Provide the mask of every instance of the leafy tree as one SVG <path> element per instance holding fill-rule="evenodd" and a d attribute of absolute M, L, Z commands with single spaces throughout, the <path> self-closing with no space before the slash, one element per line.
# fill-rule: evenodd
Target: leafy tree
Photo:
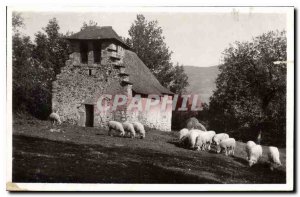
<path fill-rule="evenodd" d="M 39 31 L 35 36 L 35 43 L 32 43 L 29 36 L 22 35 L 17 29 L 24 26 L 23 19 L 20 14 L 17 15 L 13 15 L 13 30 L 14 30 L 12 46 L 13 54 L 13 109 L 14 113 L 20 111 L 25 112 L 29 112 L 36 117 L 44 119 L 48 116 L 51 110 L 51 84 L 55 77 L 60 71 L 61 67 L 63 67 L 68 57 L 68 44 L 65 40 L 63 35 L 59 33 L 59 26 L 57 21 L 55 18 L 50 20 L 48 25 L 44 29 L 45 33 Z"/>
<path fill-rule="evenodd" d="M 13 32 L 16 33 L 18 32 L 18 28 L 23 27 L 24 27 L 24 20 L 21 15 L 21 14 L 17 12 L 13 12 L 12 15 L 12 22 Z"/>
<path fill-rule="evenodd" d="M 43 97 L 43 92 L 47 87 L 43 80 L 48 76 L 48 72 L 40 66 L 32 56 L 35 46 L 31 41 L 29 36 L 22 35 L 19 31 L 18 28 L 24 27 L 23 19 L 20 14 L 14 15 L 13 13 L 13 30 L 14 32 L 12 40 L 12 49 L 13 83 L 13 112 L 29 112 L 32 114 L 37 115 L 45 112 L 45 103 L 47 103 L 47 98 Z"/>
<path fill-rule="evenodd" d="M 54 72 L 55 73 L 51 74 L 52 79 L 54 79 L 57 74 L 60 73 L 61 67 L 65 66 L 65 62 L 68 58 L 70 50 L 68 42 L 64 39 L 64 35 L 60 33 L 59 32 L 60 26 L 59 28 L 58 22 L 55 17 L 49 21 L 48 25 L 44 28 L 43 27 L 44 32 L 39 31 L 36 35 L 35 33 L 35 39 L 36 47 L 33 53 L 34 57 L 43 67 L 48 69 Z"/>
<path fill-rule="evenodd" d="M 237 42 L 224 51 L 224 63 L 220 67 L 220 73 L 216 81 L 217 88 L 210 100 L 210 112 L 211 116 L 210 125 L 216 127 L 213 129 L 225 130 L 241 137 L 252 138 L 260 142 L 260 137 L 264 135 L 265 142 L 276 139 L 285 139 L 285 113 L 286 91 L 286 64 L 283 62 L 286 61 L 286 37 L 285 32 L 271 31 L 255 38 L 250 42 Z M 275 64 L 279 61 L 282 63 Z"/>
<path fill-rule="evenodd" d="M 129 34 L 130 38 L 127 39 L 123 38 L 123 39 L 137 54 L 141 59 L 147 66 L 160 82 L 162 85 L 173 90 L 174 92 L 178 93 L 183 92 L 187 85 L 187 78 L 182 67 L 178 66 L 174 68 L 171 61 L 171 57 L 172 53 L 166 45 L 164 36 L 162 35 L 163 31 L 161 27 L 158 26 L 158 21 L 147 21 L 143 15 L 137 15 L 136 19 L 129 29 Z M 180 79 L 184 79 L 180 85 Z"/>
<path fill-rule="evenodd" d="M 178 94 L 185 93 L 185 88 L 189 85 L 188 81 L 188 77 L 184 71 L 183 65 L 180 65 L 177 63 L 173 70 L 172 75 L 171 73 L 171 78 L 172 80 L 170 86 L 170 90 L 173 92 Z"/>

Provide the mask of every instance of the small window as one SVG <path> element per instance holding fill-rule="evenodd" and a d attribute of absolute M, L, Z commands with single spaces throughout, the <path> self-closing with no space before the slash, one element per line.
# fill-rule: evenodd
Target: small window
<path fill-rule="evenodd" d="M 92 70 L 90 68 L 88 71 L 88 75 L 91 76 L 92 74 Z"/>

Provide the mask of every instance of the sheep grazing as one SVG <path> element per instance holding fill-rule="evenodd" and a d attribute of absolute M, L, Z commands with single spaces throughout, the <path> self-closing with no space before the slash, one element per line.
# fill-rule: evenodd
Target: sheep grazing
<path fill-rule="evenodd" d="M 282 165 L 280 159 L 280 154 L 278 148 L 273 146 L 270 146 L 268 149 L 268 157 L 270 164 L 270 169 L 273 171 L 274 168 L 278 166 L 281 166 Z"/>
<path fill-rule="evenodd" d="M 256 143 L 252 141 L 248 141 L 246 144 L 246 146 L 245 150 L 247 154 L 247 160 L 249 160 L 250 156 L 250 151 L 251 147 L 255 146 L 256 144 Z"/>
<path fill-rule="evenodd" d="M 219 133 L 215 135 L 212 140 L 215 145 L 219 145 L 219 144 L 221 141 L 229 138 L 229 135 L 225 133 Z"/>
<path fill-rule="evenodd" d="M 191 149 L 195 149 L 196 141 L 199 134 L 203 132 L 199 130 L 191 130 L 182 140 L 182 142 L 186 147 Z"/>
<path fill-rule="evenodd" d="M 185 137 L 189 132 L 189 130 L 185 128 L 184 128 L 180 130 L 179 133 L 179 140 L 181 141 L 183 137 Z"/>
<path fill-rule="evenodd" d="M 50 120 L 54 123 L 53 124 L 54 126 L 56 122 L 60 125 L 62 123 L 60 117 L 57 113 L 53 112 L 49 115 Z"/>
<path fill-rule="evenodd" d="M 217 150 L 217 153 L 220 153 L 223 149 L 225 152 L 226 157 L 228 155 L 234 155 L 234 153 L 236 145 L 236 140 L 233 138 L 229 138 L 221 141 Z"/>
<path fill-rule="evenodd" d="M 196 139 L 195 146 L 197 149 L 198 150 L 205 150 L 207 147 L 207 143 L 209 142 L 210 136 L 208 132 L 199 132 L 199 133 Z"/>
<path fill-rule="evenodd" d="M 215 131 L 208 131 L 206 132 L 207 134 L 207 140 L 205 148 L 208 150 L 212 149 L 210 148 L 212 141 L 213 137 L 217 134 L 216 133 Z"/>
<path fill-rule="evenodd" d="M 257 163 L 260 158 L 261 156 L 262 158 L 262 151 L 263 153 L 261 145 L 254 145 L 251 147 L 250 148 L 248 160 L 249 164 L 250 167 Z"/>
<path fill-rule="evenodd" d="M 139 122 L 133 122 L 133 125 L 135 130 L 137 134 L 139 134 L 141 139 L 145 138 L 145 130 L 143 124 L 142 124 Z"/>
<path fill-rule="evenodd" d="M 109 121 L 108 124 L 109 129 L 108 134 L 109 135 L 111 135 L 111 130 L 114 130 L 119 132 L 122 137 L 123 135 L 124 137 L 125 133 L 122 123 L 115 121 Z"/>
<path fill-rule="evenodd" d="M 127 135 L 129 134 L 130 137 L 133 138 L 135 137 L 135 132 L 136 134 L 133 124 L 128 122 L 125 122 L 121 125 L 123 125 L 124 130 Z"/>

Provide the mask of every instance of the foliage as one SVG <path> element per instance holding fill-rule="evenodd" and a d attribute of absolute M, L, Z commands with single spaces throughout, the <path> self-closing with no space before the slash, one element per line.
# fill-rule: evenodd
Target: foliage
<path fill-rule="evenodd" d="M 51 84 L 55 77 L 59 72 L 68 57 L 68 45 L 63 38 L 65 36 L 59 33 L 59 26 L 57 21 L 55 18 L 50 20 L 48 24 L 44 29 L 45 33 L 39 31 L 35 36 L 35 43 L 32 43 L 29 36 L 22 35 L 17 29 L 24 26 L 21 15 L 13 15 L 13 24 L 14 30 L 12 46 L 13 56 L 13 109 L 14 113 L 23 112 L 29 112 L 34 116 L 44 119 L 48 116 L 51 111 Z"/>
<path fill-rule="evenodd" d="M 250 138 L 255 139 L 258 134 L 262 131 L 263 140 L 268 141 L 267 138 L 278 139 L 285 141 L 285 117 L 286 95 L 286 63 L 276 63 L 286 61 L 286 37 L 285 32 L 275 32 L 271 31 L 255 38 L 250 42 L 237 42 L 224 51 L 224 63 L 219 68 L 221 72 L 216 81 L 217 88 L 210 100 L 210 105 L 209 109 L 210 117 L 210 126 L 219 131 L 229 132 L 240 138 Z M 277 144 L 282 142 L 273 142 Z"/>
<path fill-rule="evenodd" d="M 188 85 L 187 80 L 187 76 L 184 72 L 183 67 L 178 65 L 174 67 L 171 61 L 171 55 L 172 53 L 167 46 L 163 34 L 162 28 L 158 26 L 158 21 L 147 21 L 143 15 L 137 15 L 136 19 L 129 29 L 129 34 L 130 38 L 123 39 L 137 54 L 145 64 L 151 71 L 156 77 L 162 85 L 170 89 L 176 93 L 184 92 L 186 86 Z"/>
<path fill-rule="evenodd" d="M 172 92 L 180 94 L 181 93 L 185 93 L 185 88 L 189 85 L 188 81 L 188 77 L 186 73 L 184 71 L 183 65 L 180 65 L 177 63 L 173 70 L 171 78 L 172 80 L 170 85 L 169 86 L 169 87 Z"/>
<path fill-rule="evenodd" d="M 17 12 L 13 12 L 12 15 L 12 22 L 13 32 L 16 33 L 18 32 L 18 28 L 23 27 L 24 27 L 24 20 L 21 16 L 21 14 Z"/>

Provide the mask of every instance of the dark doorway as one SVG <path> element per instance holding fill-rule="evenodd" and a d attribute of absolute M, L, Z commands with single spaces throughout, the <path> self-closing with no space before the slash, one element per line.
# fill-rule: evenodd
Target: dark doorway
<path fill-rule="evenodd" d="M 84 42 L 81 42 L 80 48 L 81 58 L 81 62 L 83 63 L 87 63 L 88 61 L 88 43 Z"/>
<path fill-rule="evenodd" d="M 100 63 L 101 61 L 101 43 L 99 42 L 94 42 L 93 44 L 94 52 L 93 50 L 94 54 L 94 63 Z"/>
<path fill-rule="evenodd" d="M 93 127 L 94 117 L 94 105 L 90 105 L 86 104 L 85 106 L 86 114 L 86 119 L 85 126 L 88 127 Z"/>

